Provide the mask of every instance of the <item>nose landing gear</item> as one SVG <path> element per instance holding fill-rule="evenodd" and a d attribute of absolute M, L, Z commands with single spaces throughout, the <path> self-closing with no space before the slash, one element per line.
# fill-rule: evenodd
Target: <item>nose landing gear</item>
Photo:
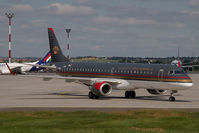
<path fill-rule="evenodd" d="M 175 101 L 175 97 L 171 96 L 170 95 L 169 101 Z"/>
<path fill-rule="evenodd" d="M 177 93 L 177 91 L 172 90 L 170 94 L 169 101 L 175 101 L 176 100 L 174 96 L 172 95 L 175 93 Z"/>

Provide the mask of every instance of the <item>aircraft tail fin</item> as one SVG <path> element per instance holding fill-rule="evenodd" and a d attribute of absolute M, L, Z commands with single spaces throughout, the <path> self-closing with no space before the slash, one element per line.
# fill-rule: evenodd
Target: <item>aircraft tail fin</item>
<path fill-rule="evenodd" d="M 49 63 L 51 63 L 51 55 L 50 50 L 41 60 L 34 62 L 33 61 L 34 65 L 29 71 L 30 72 L 34 71 L 38 71 L 42 69 L 43 68 L 37 68 L 36 65 L 45 65 Z"/>
<path fill-rule="evenodd" d="M 54 32 L 53 28 L 48 28 L 49 43 L 50 47 L 51 59 L 52 63 L 57 62 L 64 62 L 69 61 L 63 54 L 60 47 Z"/>
<path fill-rule="evenodd" d="M 37 64 L 41 65 L 42 64 L 50 63 L 51 61 L 51 55 L 50 50 L 40 61 L 35 64 Z"/>

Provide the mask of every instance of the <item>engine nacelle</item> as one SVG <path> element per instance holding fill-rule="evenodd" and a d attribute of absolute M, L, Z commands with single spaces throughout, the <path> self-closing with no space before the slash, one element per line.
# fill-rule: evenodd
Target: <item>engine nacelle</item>
<path fill-rule="evenodd" d="M 94 94 L 99 96 L 100 95 L 106 96 L 110 94 L 112 91 L 112 87 L 109 83 L 103 82 L 97 82 L 93 84 L 91 88 L 91 90 L 93 93 Z"/>
<path fill-rule="evenodd" d="M 147 91 L 151 94 L 156 95 L 160 95 L 166 92 L 165 90 L 159 90 L 151 89 L 147 89 Z"/>
<path fill-rule="evenodd" d="M 189 67 L 189 71 L 193 71 L 193 67 Z"/>
<path fill-rule="evenodd" d="M 22 69 L 20 68 L 15 68 L 11 70 L 13 71 L 11 72 L 14 72 L 16 74 L 21 74 L 22 73 Z"/>

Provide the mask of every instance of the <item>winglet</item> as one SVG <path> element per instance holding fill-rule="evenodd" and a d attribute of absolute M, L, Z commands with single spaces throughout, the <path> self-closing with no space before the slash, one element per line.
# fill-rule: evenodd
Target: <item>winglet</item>
<path fill-rule="evenodd" d="M 6 62 L 6 65 L 8 69 L 12 75 L 16 75 L 15 74 L 10 68 L 8 64 Z"/>
<path fill-rule="evenodd" d="M 51 61 L 51 55 L 50 50 L 37 64 L 41 65 L 42 64 L 50 63 Z"/>

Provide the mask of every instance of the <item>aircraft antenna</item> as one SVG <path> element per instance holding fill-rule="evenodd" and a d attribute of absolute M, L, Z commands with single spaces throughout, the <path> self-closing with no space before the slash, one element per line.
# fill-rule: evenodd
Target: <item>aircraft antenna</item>
<path fill-rule="evenodd" d="M 6 13 L 4 14 L 8 17 L 9 21 L 9 63 L 11 63 L 11 20 L 14 16 L 14 13 Z"/>

